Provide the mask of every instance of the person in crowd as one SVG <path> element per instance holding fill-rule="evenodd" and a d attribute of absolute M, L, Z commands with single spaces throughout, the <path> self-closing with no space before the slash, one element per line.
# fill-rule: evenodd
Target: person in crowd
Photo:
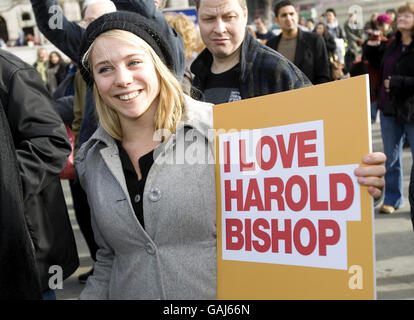
<path fill-rule="evenodd" d="M 384 202 L 380 209 L 382 213 L 393 213 L 403 205 L 402 147 L 405 137 L 410 145 L 412 154 L 414 155 L 414 104 L 414 66 L 412 62 L 414 58 L 414 45 L 413 41 L 414 29 L 414 3 L 410 2 L 398 8 L 397 15 L 397 32 L 395 37 L 387 42 L 378 38 L 367 42 L 366 55 L 370 63 L 381 68 L 381 84 L 378 99 L 378 108 L 380 112 L 381 131 L 384 147 L 384 152 L 387 156 L 385 182 L 386 180 Z"/>
<path fill-rule="evenodd" d="M 259 15 L 255 17 L 254 22 L 256 30 L 255 32 L 256 38 L 259 41 L 263 44 L 266 44 L 271 38 L 275 37 L 275 35 L 272 31 L 267 29 L 266 23 L 266 19 L 263 16 Z"/>
<path fill-rule="evenodd" d="M 157 23 L 135 13 L 118 11 L 104 15 L 90 24 L 86 31 L 80 49 L 80 66 L 82 75 L 89 86 L 94 86 L 100 126 L 88 142 L 82 146 L 75 160 L 80 180 L 88 195 L 92 211 L 92 223 L 99 248 L 94 271 L 81 294 L 80 299 L 217 299 L 216 254 L 216 208 L 213 142 L 207 131 L 212 128 L 212 109 L 210 104 L 194 100 L 183 93 L 179 81 L 173 72 L 175 63 L 170 42 Z M 358 168 L 370 176 L 384 171 L 382 165 Z M 371 191 L 378 196 L 382 192 L 373 185 L 380 186 L 383 182 L 382 178 L 371 176 Z M 197 153 L 197 160 L 185 158 L 188 148 L 206 151 Z M 174 151 L 176 145 L 183 145 L 184 149 L 180 156 Z M 157 132 L 163 132 L 162 137 L 153 139 Z M 108 46 L 114 49 L 108 52 Z"/>
<path fill-rule="evenodd" d="M 389 39 L 396 35 L 391 31 L 391 18 L 386 14 L 382 14 L 378 16 L 377 21 L 377 30 L 381 31 L 382 35 L 388 38 Z"/>
<path fill-rule="evenodd" d="M 372 31 L 377 30 L 377 24 L 378 12 L 374 12 L 371 16 L 369 21 L 366 22 L 364 26 L 364 35 L 367 39 L 372 32 Z"/>
<path fill-rule="evenodd" d="M 29 33 L 28 33 L 25 38 L 26 39 L 25 43 L 26 41 L 27 46 L 32 47 L 36 45 L 39 45 L 40 43 L 40 39 L 36 38 L 33 34 Z"/>
<path fill-rule="evenodd" d="M 328 8 L 325 12 L 326 26 L 327 24 L 328 31 L 334 39 L 345 39 L 345 35 L 343 30 L 340 26 L 337 19 L 336 15 L 336 11 L 332 8 Z"/>
<path fill-rule="evenodd" d="M 336 17 L 336 11 L 332 8 L 328 8 L 325 12 L 326 25 L 328 29 L 329 34 L 333 37 L 336 43 L 337 51 L 337 55 L 341 63 L 344 64 L 345 50 L 345 35 L 341 27 L 340 26 Z"/>
<path fill-rule="evenodd" d="M 303 31 L 298 28 L 298 14 L 292 2 L 288 0 L 283 0 L 276 3 L 274 10 L 276 23 L 281 27 L 282 31 L 280 35 L 268 41 L 267 45 L 280 53 L 296 65 L 308 78 L 314 84 L 320 84 L 331 80 L 331 73 L 329 59 L 327 49 L 324 41 L 322 37 L 315 33 Z"/>
<path fill-rule="evenodd" d="M 1 152 L 0 163 L 0 289 L 0 300 L 15 300 L 40 299 L 42 298 L 38 272 L 36 264 L 34 250 L 28 229 L 25 221 L 23 201 L 23 191 L 21 185 L 21 181 L 17 158 L 12 135 L 10 131 L 9 120 L 5 114 L 6 105 L 3 105 L 3 97 L 0 97 L 0 148 Z M 3 79 L 4 68 L 11 62 L 4 56 L 4 52 L 0 49 L 0 55 L 1 75 Z M 1 90 L 7 89 L 0 85 Z"/>
<path fill-rule="evenodd" d="M 48 67 L 47 72 L 47 79 L 48 81 L 47 86 L 52 95 L 56 89 L 66 76 L 68 67 L 62 58 L 60 54 L 56 51 L 52 51 L 49 55 Z"/>
<path fill-rule="evenodd" d="M 79 264 L 77 249 L 67 210 L 59 177 L 61 171 L 71 150 L 64 125 L 54 110 L 50 95 L 36 70 L 9 52 L 0 50 L 0 96 L 2 127 L 6 132 L 2 139 L 6 146 L 1 148 L 2 173 L 7 167 L 11 170 L 0 175 L 1 185 L 1 205 L 9 206 L 7 210 L 1 210 L 0 227 L 0 269 L 1 285 L 0 296 L 12 298 L 38 298 L 41 291 L 44 299 L 54 298 L 54 293 L 49 286 L 49 278 L 54 274 L 49 272 L 51 266 L 59 266 L 62 278 L 66 279 L 76 270 Z M 3 168 L 3 160 L 7 160 L 7 164 Z M 26 226 L 16 224 L 26 222 Z M 23 281 L 28 281 L 25 289 Z M 4 158 L 8 153 L 9 159 Z M 27 233 L 31 236 L 28 240 Z"/>
<path fill-rule="evenodd" d="M 192 63 L 191 70 L 195 76 L 193 84 L 203 95 L 205 101 L 217 104 L 269 94 L 311 85 L 310 81 L 306 77 L 296 66 L 280 54 L 255 40 L 247 30 L 247 8 L 246 1 L 240 0 L 227 0 L 223 2 L 215 0 L 196 1 L 196 6 L 201 36 L 206 47 Z"/>
<path fill-rule="evenodd" d="M 16 40 L 14 45 L 17 46 L 26 46 L 27 44 L 27 40 L 24 32 L 22 31 L 21 30 L 18 34 L 18 38 Z"/>
<path fill-rule="evenodd" d="M 47 74 L 48 64 L 49 58 L 49 54 L 46 48 L 41 47 L 37 49 L 37 59 L 33 66 L 34 66 L 40 75 L 43 82 L 46 86 L 48 81 Z"/>
<path fill-rule="evenodd" d="M 394 36 L 397 31 L 397 11 L 393 8 L 388 8 L 385 13 L 390 17 L 391 21 L 390 25 L 391 31 L 392 36 Z"/>
<path fill-rule="evenodd" d="M 193 75 L 190 69 L 191 64 L 199 52 L 200 42 L 202 42 L 197 26 L 195 24 L 189 17 L 182 13 L 175 13 L 171 12 L 164 15 L 168 23 L 182 38 L 185 52 L 186 60 L 186 67 L 182 83 L 184 93 L 190 95 L 192 86 Z"/>
<path fill-rule="evenodd" d="M 339 80 L 345 77 L 343 70 L 344 66 L 339 60 L 336 50 L 336 43 L 332 36 L 330 35 L 324 22 L 318 22 L 313 32 L 321 35 L 324 40 L 327 49 L 330 66 L 330 74 L 332 80 Z"/>
<path fill-rule="evenodd" d="M 336 44 L 332 36 L 330 35 L 324 22 L 320 22 L 316 24 L 316 25 L 313 32 L 318 34 L 322 36 L 323 40 L 324 39 L 328 54 L 329 57 L 333 57 L 335 55 L 336 51 Z"/>
<path fill-rule="evenodd" d="M 352 63 L 356 60 L 361 58 L 362 50 L 362 46 L 364 42 L 362 26 L 358 20 L 357 12 L 353 12 L 349 14 L 348 20 L 347 20 L 344 25 L 345 34 L 347 42 L 347 48 L 345 58 L 345 68 L 348 72 L 351 69 Z"/>
<path fill-rule="evenodd" d="M 378 115 L 378 95 L 382 80 L 381 79 L 381 71 L 380 62 L 377 58 L 372 64 L 367 58 L 367 53 L 366 55 L 368 41 L 376 41 L 380 40 L 384 47 L 389 39 L 383 35 L 387 32 L 390 20 L 387 14 L 382 14 L 377 17 L 377 28 L 371 31 L 368 38 L 363 45 L 363 50 L 361 62 L 360 64 L 363 63 L 364 67 L 359 74 L 369 73 L 370 91 L 371 113 L 371 123 L 375 123 L 377 119 Z"/>
<path fill-rule="evenodd" d="M 306 24 L 305 25 L 308 30 L 308 31 L 313 32 L 315 28 L 315 23 L 314 19 L 310 18 L 309 17 L 306 21 Z"/>
<path fill-rule="evenodd" d="M 88 84 L 95 87 L 98 114 L 101 126 L 87 143 L 83 145 L 75 160 L 80 180 L 88 195 L 92 211 L 92 223 L 99 248 L 94 272 L 88 281 L 79 299 L 216 299 L 216 229 L 214 166 L 212 162 L 212 142 L 206 132 L 212 125 L 212 110 L 209 104 L 196 101 L 183 94 L 180 82 L 174 74 L 175 61 L 170 40 L 158 23 L 135 13 L 118 11 L 101 17 L 89 25 L 80 49 L 82 75 Z M 174 155 L 174 139 L 178 145 L 186 133 L 185 148 L 194 147 L 205 149 L 208 158 L 200 157 L 198 164 L 188 164 L 184 158 L 182 165 L 167 164 Z M 164 141 L 153 141 L 154 133 L 159 130 L 165 131 Z M 188 141 L 189 129 L 193 134 L 194 140 Z M 108 46 L 114 49 L 107 51 Z"/>

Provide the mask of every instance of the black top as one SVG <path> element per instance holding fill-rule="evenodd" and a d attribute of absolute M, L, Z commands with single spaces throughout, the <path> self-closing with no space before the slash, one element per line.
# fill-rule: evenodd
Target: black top
<path fill-rule="evenodd" d="M 256 32 L 255 31 L 256 37 L 257 39 L 266 40 L 268 40 L 276 36 L 273 32 L 269 30 L 267 33 L 263 34 Z"/>
<path fill-rule="evenodd" d="M 239 88 L 240 67 L 240 63 L 229 70 L 219 74 L 215 74 L 209 71 L 206 78 L 206 86 L 204 90 L 205 101 L 215 104 L 225 103 L 234 101 L 241 100 Z"/>
<path fill-rule="evenodd" d="M 139 181 L 138 176 L 130 159 L 128 154 L 122 146 L 122 144 L 120 141 L 116 140 L 118 146 L 120 159 L 122 164 L 123 171 L 125 178 L 128 191 L 135 214 L 138 220 L 145 230 L 144 218 L 143 213 L 143 196 L 145 184 L 147 177 L 151 167 L 154 162 L 153 155 L 153 150 L 141 157 L 138 162 L 142 177 Z"/>

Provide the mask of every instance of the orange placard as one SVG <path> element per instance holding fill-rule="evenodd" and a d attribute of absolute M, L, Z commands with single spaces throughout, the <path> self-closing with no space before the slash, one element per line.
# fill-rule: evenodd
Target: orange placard
<path fill-rule="evenodd" d="M 362 156 L 371 152 L 368 75 L 281 93 L 214 106 L 214 126 L 216 133 L 217 236 L 218 299 L 375 299 L 375 285 L 373 210 L 373 202 L 365 187 L 359 185 L 353 172 L 361 163 Z"/>

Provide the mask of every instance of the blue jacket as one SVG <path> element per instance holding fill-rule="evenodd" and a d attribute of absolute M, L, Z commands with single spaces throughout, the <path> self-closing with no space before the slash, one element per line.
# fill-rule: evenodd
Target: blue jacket
<path fill-rule="evenodd" d="M 255 40 L 248 31 L 246 32 L 241 51 L 240 62 L 240 69 L 239 88 L 242 99 L 250 98 L 289 90 L 296 89 L 312 85 L 308 79 L 298 68 L 279 53 Z M 203 92 L 206 85 L 206 76 L 211 67 L 214 58 L 208 49 L 204 49 L 191 65 L 191 70 L 194 74 L 193 86 Z"/>

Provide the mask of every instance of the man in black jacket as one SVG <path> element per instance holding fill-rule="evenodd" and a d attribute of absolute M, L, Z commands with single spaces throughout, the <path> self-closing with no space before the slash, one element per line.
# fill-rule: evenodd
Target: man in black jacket
<path fill-rule="evenodd" d="M 294 6 L 291 1 L 284 0 L 277 3 L 274 8 L 275 20 L 282 29 L 282 33 L 278 36 L 269 40 L 267 43 L 268 46 L 277 51 L 286 57 L 298 67 L 309 79 L 314 84 L 318 84 L 330 81 L 331 77 L 330 65 L 326 46 L 322 37 L 314 33 L 302 31 L 298 26 L 298 15 Z"/>
<path fill-rule="evenodd" d="M 0 271 L 0 300 L 23 299 L 41 299 L 41 292 L 38 271 L 35 263 L 34 250 L 24 218 L 23 195 L 20 178 L 14 146 L 7 119 L 1 104 L 0 106 L 0 148 L 1 152 L 0 163 Z"/>
<path fill-rule="evenodd" d="M 75 240 L 68 215 L 59 176 L 71 151 L 65 128 L 61 120 L 54 110 L 51 98 L 39 75 L 35 69 L 10 53 L 0 49 L 0 108 L 2 137 L 0 157 L 1 161 L 0 172 L 1 187 L 0 200 L 0 298 L 9 299 L 29 299 L 40 298 L 40 291 L 44 292 L 50 289 L 49 279 L 55 274 L 56 266 L 62 274 L 56 278 L 66 279 L 77 269 L 79 263 Z M 33 253 L 37 262 L 34 264 Z M 53 281 L 53 285 L 59 285 Z"/>

